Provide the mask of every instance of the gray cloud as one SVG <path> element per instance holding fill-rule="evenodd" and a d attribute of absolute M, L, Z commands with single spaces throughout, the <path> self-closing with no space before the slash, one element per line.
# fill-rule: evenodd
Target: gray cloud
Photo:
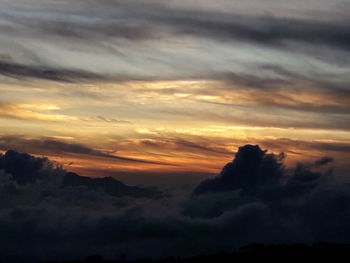
<path fill-rule="evenodd" d="M 45 46 L 54 44 L 66 51 L 70 50 L 62 42 L 89 48 L 81 51 L 103 55 L 112 54 L 119 58 L 118 63 L 122 62 L 134 52 L 141 55 L 141 60 L 148 59 L 140 54 L 139 49 L 147 48 L 149 44 L 148 40 L 162 42 L 171 39 L 181 39 L 185 36 L 216 40 L 220 43 L 234 41 L 256 45 L 289 52 L 299 52 L 310 55 L 315 59 L 325 59 L 333 64 L 337 61 L 346 63 L 344 53 L 348 51 L 348 34 L 349 20 L 345 15 L 330 19 L 320 19 L 316 16 L 291 16 L 287 18 L 277 15 L 238 13 L 234 8 L 229 11 L 206 8 L 196 9 L 183 4 L 176 5 L 172 3 L 167 4 L 156 1 L 142 1 L 127 3 L 106 1 L 102 2 L 91 1 L 87 3 L 78 1 L 74 4 L 64 4 L 57 6 L 52 0 L 47 3 L 34 3 L 30 6 L 22 4 L 13 8 L 2 8 L 2 17 L 3 31 L 9 39 L 28 38 L 32 40 L 46 38 Z M 63 73 L 74 76 L 78 79 L 95 79 L 97 74 L 80 72 L 70 72 L 69 67 L 62 73 L 52 65 L 43 70 L 34 68 L 30 70 L 22 68 L 27 63 L 13 62 L 19 64 L 17 70 L 24 75 L 28 74 L 42 78 L 60 81 L 65 81 Z M 163 49 L 156 45 L 150 57 L 159 63 L 168 63 L 167 59 L 163 59 Z M 14 68 L 4 64 L 4 74 L 14 74 Z M 33 52 L 30 47 L 23 45 L 23 52 Z M 46 64 L 47 60 L 39 54 L 42 59 L 42 64 Z M 155 72 L 151 74 L 156 78 L 160 75 Z M 82 68 L 92 68 L 87 65 L 81 65 Z M 17 56 L 14 61 L 22 61 Z M 177 63 L 174 59 L 171 63 Z M 109 71 L 104 68 L 103 72 Z"/>
<path fill-rule="evenodd" d="M 204 10 L 200 11 L 151 2 L 140 2 L 128 4 L 119 2 L 114 3 L 108 2 L 99 3 L 101 7 L 96 9 L 97 14 L 94 20 L 87 20 L 87 14 L 80 12 L 80 19 L 73 15 L 56 16 L 56 19 L 51 19 L 47 16 L 36 16 L 32 12 L 32 16 L 19 12 L 7 13 L 3 12 L 3 16 L 12 22 L 19 23 L 25 27 L 33 27 L 43 30 L 43 33 L 50 33 L 69 38 L 89 38 L 93 39 L 99 36 L 109 37 L 119 37 L 134 40 L 159 38 L 158 32 L 167 31 L 172 34 L 187 34 L 201 36 L 219 40 L 231 39 L 272 46 L 285 45 L 284 41 L 295 41 L 315 45 L 328 45 L 332 47 L 348 50 L 349 42 L 349 21 L 346 17 L 333 21 L 324 21 L 316 19 L 297 19 L 266 16 L 258 16 L 244 15 L 237 13 L 227 13 Z M 82 6 L 88 9 L 97 4 L 93 2 Z M 117 16 L 109 16 L 111 10 L 117 11 Z"/>
<path fill-rule="evenodd" d="M 285 138 L 280 138 L 282 139 L 270 140 L 264 140 L 259 142 L 265 145 L 265 147 L 276 147 L 282 145 L 286 147 L 290 147 L 291 146 L 306 150 L 311 149 L 315 149 L 322 152 L 326 151 L 330 151 L 344 153 L 349 153 L 350 151 L 350 144 L 346 142 L 319 142 L 315 141 L 313 142 L 301 140 L 296 140 Z"/>
<path fill-rule="evenodd" d="M 17 136 L 2 136 L 0 139 L 0 146 L 3 150 L 12 149 L 20 151 L 26 151 L 34 153 L 43 153 L 47 154 L 54 153 L 71 153 L 80 154 L 99 157 L 113 159 L 121 161 L 141 163 L 156 164 L 169 165 L 166 163 L 130 158 L 109 154 L 86 146 L 81 144 L 73 143 L 69 143 L 61 141 L 54 139 L 47 138 L 33 139 L 27 139 L 23 137 Z"/>
<path fill-rule="evenodd" d="M 11 77 L 16 78 L 34 78 L 55 81 L 67 82 L 84 81 L 88 80 L 91 81 L 102 79 L 102 76 L 93 73 L 75 70 L 52 68 L 43 66 L 23 65 L 14 63 L 6 62 L 0 62 L 0 74 Z"/>
<path fill-rule="evenodd" d="M 180 151 L 189 152 L 193 152 L 205 155 L 209 153 L 214 154 L 222 155 L 229 154 L 233 153 L 222 146 L 221 147 L 217 146 L 214 142 L 207 138 L 202 138 L 198 136 L 197 137 L 183 138 L 176 138 L 178 137 L 170 138 L 161 138 L 161 137 L 154 139 L 144 139 L 139 142 L 143 147 L 147 147 L 157 151 L 161 151 L 165 149 L 170 152 L 173 150 Z M 135 147 L 134 142 L 130 142 L 127 147 Z"/>

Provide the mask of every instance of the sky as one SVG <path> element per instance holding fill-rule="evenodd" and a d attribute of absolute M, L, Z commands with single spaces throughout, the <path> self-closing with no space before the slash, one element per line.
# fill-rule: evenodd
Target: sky
<path fill-rule="evenodd" d="M 350 197 L 350 19 L 350 2 L 346 0 L 215 0 L 0 0 L 0 236 L 1 262 L 33 262 L 38 260 L 81 259 L 93 252 L 113 259 L 123 255 L 144 257 L 185 256 L 229 250 L 251 242 L 275 243 L 328 241 L 349 243 Z"/>
<path fill-rule="evenodd" d="M 73 171 L 96 177 L 112 174 L 142 180 L 141 174 L 216 174 L 231 157 L 237 147 L 246 143 L 258 144 L 275 152 L 285 152 L 291 164 L 306 154 L 313 160 L 325 155 L 333 155 L 343 171 L 349 156 L 350 143 L 349 94 L 349 1 L 278 1 L 272 0 L 256 1 L 225 0 L 213 1 L 101 0 L 44 0 L 1 0 L 0 5 L 0 92 L 0 148 L 4 151 L 10 149 L 48 156 L 60 162 Z"/>

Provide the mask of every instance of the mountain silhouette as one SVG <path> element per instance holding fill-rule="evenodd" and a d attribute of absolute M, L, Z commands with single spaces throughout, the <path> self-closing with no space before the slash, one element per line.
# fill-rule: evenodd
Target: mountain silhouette
<path fill-rule="evenodd" d="M 85 186 L 91 190 L 96 190 L 101 189 L 106 193 L 113 196 L 127 196 L 139 198 L 156 198 L 161 196 L 161 192 L 157 190 L 153 189 L 143 188 L 135 186 L 129 186 L 111 177 L 97 178 L 92 178 L 81 176 L 77 174 L 72 172 L 67 172 L 63 178 L 62 187 L 77 186 Z"/>

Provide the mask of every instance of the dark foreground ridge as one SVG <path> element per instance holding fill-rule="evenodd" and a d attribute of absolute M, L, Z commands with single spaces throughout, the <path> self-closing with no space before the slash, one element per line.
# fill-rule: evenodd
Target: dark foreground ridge
<path fill-rule="evenodd" d="M 43 263 L 76 263 L 80 262 L 93 263 L 146 263 L 150 262 L 155 263 L 211 263 L 246 262 L 254 262 L 266 259 L 270 262 L 295 262 L 296 259 L 309 260 L 338 260 L 346 258 L 350 258 L 350 244 L 321 243 L 317 243 L 310 246 L 302 244 L 286 245 L 282 244 L 278 245 L 270 245 L 266 246 L 261 244 L 253 244 L 242 247 L 236 252 L 229 253 L 223 252 L 210 255 L 203 255 L 186 258 L 172 257 L 157 260 L 151 259 L 146 259 L 128 260 L 123 258 L 115 260 L 106 260 L 100 256 L 92 256 L 80 261 L 56 261 L 40 262 Z"/>
<path fill-rule="evenodd" d="M 153 198 L 161 196 L 161 192 L 157 190 L 153 189 L 148 189 L 135 186 L 129 186 L 115 179 L 110 177 L 98 178 L 92 178 L 81 176 L 75 173 L 69 172 L 64 176 L 62 186 L 67 187 L 84 186 L 91 190 L 96 190 L 101 189 L 106 193 L 111 195 L 120 197 L 121 196 L 129 196 L 139 198 Z"/>

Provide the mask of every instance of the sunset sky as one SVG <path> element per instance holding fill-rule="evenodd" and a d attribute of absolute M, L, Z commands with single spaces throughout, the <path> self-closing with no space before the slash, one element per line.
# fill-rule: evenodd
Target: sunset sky
<path fill-rule="evenodd" d="M 348 170 L 350 153 L 350 6 L 348 1 L 302 0 L 290 1 L 262 0 L 172 0 L 168 1 L 154 0 L 0 0 L 0 151 L 11 149 L 49 158 L 59 162 L 68 170 L 94 177 L 111 176 L 135 183 L 151 180 L 149 176 L 158 175 L 149 183 L 153 184 L 169 175 L 185 178 L 195 175 L 203 177 L 218 173 L 224 164 L 231 160 L 237 147 L 248 143 L 256 144 L 275 153 L 285 152 L 287 165 L 303 159 L 315 160 L 324 156 L 333 156 L 339 176 Z"/>
<path fill-rule="evenodd" d="M 19 263 L 81 261 L 94 254 L 118 262 L 131 262 L 135 259 L 154 259 L 187 257 L 237 251 L 248 244 L 350 244 L 350 0 L 26 0 L 0 0 L 0 262 Z M 208 256 L 198 260 L 211 263 Z"/>

